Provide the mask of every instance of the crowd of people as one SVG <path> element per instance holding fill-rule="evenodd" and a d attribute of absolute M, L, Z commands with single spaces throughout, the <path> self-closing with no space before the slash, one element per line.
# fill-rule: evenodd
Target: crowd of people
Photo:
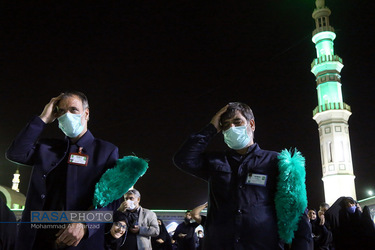
<path fill-rule="evenodd" d="M 184 221 L 178 225 L 172 237 L 168 233 L 162 220 L 158 219 L 154 212 L 140 206 L 141 195 L 138 190 L 132 189 L 106 206 L 97 208 L 96 211 L 113 211 L 114 223 L 89 227 L 85 222 L 77 223 L 73 222 L 58 229 L 46 229 L 32 227 L 30 211 L 93 211 L 92 198 L 96 184 L 105 171 L 113 167 L 118 159 L 118 148 L 111 143 L 94 137 L 87 127 L 90 115 L 87 97 L 83 93 L 76 91 L 67 91 L 47 102 L 40 116 L 35 116 L 17 136 L 7 151 L 6 156 L 8 160 L 33 167 L 25 206 L 15 243 L 15 249 L 173 249 L 184 250 L 197 248 L 210 250 L 231 249 L 267 250 L 274 249 L 375 249 L 375 229 L 367 207 L 361 209 L 351 197 L 342 197 L 328 209 L 327 204 L 322 204 L 318 212 L 313 209 L 308 210 L 305 186 L 304 159 L 299 152 L 287 152 L 280 158 L 281 153 L 263 149 L 254 141 L 255 123 L 254 114 L 248 105 L 238 102 L 229 103 L 218 111 L 202 130 L 189 136 L 173 157 L 173 161 L 176 167 L 189 174 L 204 180 L 208 183 L 208 202 L 197 207 L 186 213 Z M 59 127 L 66 136 L 64 140 L 39 138 L 47 125 L 58 119 Z M 229 149 L 222 152 L 210 152 L 205 149 L 220 132 Z M 198 225 L 203 225 L 204 231 L 198 233 L 194 231 Z M 207 216 L 201 215 L 201 211 L 207 207 Z M 293 178 L 279 178 L 293 174 Z"/>
<path fill-rule="evenodd" d="M 284 245 L 284 249 L 319 250 L 330 250 L 351 249 L 368 250 L 375 249 L 375 226 L 370 214 L 367 205 L 363 208 L 351 197 L 341 197 L 331 206 L 324 202 L 320 204 L 318 211 L 313 208 L 307 208 L 305 212 L 306 216 L 301 216 L 301 222 L 305 220 L 309 222 L 304 230 L 298 229 L 303 232 L 302 236 L 306 241 L 311 243 L 302 247 L 294 242 Z M 171 235 L 172 241 L 169 241 L 169 248 L 155 248 L 153 244 L 153 249 L 199 250 L 203 249 L 204 231 L 197 228 L 200 225 L 205 226 L 206 216 L 201 214 L 202 210 L 206 208 L 209 204 L 205 203 L 194 208 L 190 211 L 186 212 L 184 220 Z M 294 235 L 297 240 L 300 235 Z"/>
<path fill-rule="evenodd" d="M 317 250 L 331 250 L 350 249 L 369 250 L 374 249 L 375 243 L 375 228 L 367 207 L 362 208 L 352 197 L 341 197 L 331 206 L 326 203 L 320 203 L 318 211 L 312 208 L 305 209 L 305 216 L 301 216 L 299 228 L 294 240 L 291 244 L 284 244 L 284 249 Z M 205 228 L 206 216 L 201 213 L 203 209 L 207 208 L 208 203 L 205 203 L 185 212 L 184 221 L 178 225 L 174 231 L 168 232 L 162 220 L 158 218 L 159 231 L 159 235 L 155 236 L 151 236 L 151 243 L 152 249 L 167 250 L 199 250 L 203 249 L 204 231 L 198 228 L 199 224 Z M 301 245 L 301 239 L 307 243 Z M 137 249 L 126 247 L 122 249 Z M 124 240 L 118 241 L 123 244 Z M 109 249 L 121 249 L 117 248 L 107 248 Z M 308 220 L 308 224 L 303 223 Z M 126 233 L 124 229 L 123 235 Z"/>
<path fill-rule="evenodd" d="M 340 197 L 331 207 L 326 203 L 320 204 L 318 212 L 314 209 L 309 209 L 308 214 L 311 225 L 311 230 L 313 237 L 314 245 L 314 249 L 375 249 L 375 233 L 374 222 L 371 217 L 369 209 L 366 205 L 363 209 L 352 197 Z"/>

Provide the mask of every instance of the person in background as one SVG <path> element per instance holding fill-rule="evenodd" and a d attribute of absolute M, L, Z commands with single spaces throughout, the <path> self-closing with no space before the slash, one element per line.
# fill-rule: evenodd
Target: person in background
<path fill-rule="evenodd" d="M 323 221 L 322 225 L 320 222 L 322 222 L 317 219 L 317 214 L 315 210 L 311 208 L 308 212 L 308 215 L 312 229 L 312 235 L 314 243 L 314 249 L 319 250 L 327 250 L 331 249 L 332 241 L 332 233 L 329 231 L 324 222 L 325 221 L 324 216 L 322 213 L 320 217 Z"/>
<path fill-rule="evenodd" d="M 375 225 L 368 213 L 363 213 L 361 208 L 357 202 L 351 197 L 340 197 L 335 202 L 325 213 L 325 218 L 332 232 L 333 237 L 334 249 L 339 250 L 353 249 L 360 250 L 375 249 Z M 365 207 L 365 211 L 369 208 Z"/>
<path fill-rule="evenodd" d="M 118 250 L 124 242 L 126 237 L 127 225 L 127 219 L 124 213 L 119 211 L 115 211 L 113 215 L 113 223 L 107 225 L 111 228 L 106 232 L 105 237 L 105 249 L 108 250 Z"/>
<path fill-rule="evenodd" d="M 331 207 L 328 203 L 322 202 L 319 206 L 318 216 L 317 216 L 315 225 L 316 224 L 320 225 L 317 227 L 322 237 L 318 239 L 319 243 L 317 245 L 323 249 L 333 249 L 333 236 L 328 223 L 326 223 L 325 215 L 326 211 Z"/>
<path fill-rule="evenodd" d="M 178 225 L 173 236 L 173 240 L 177 242 L 177 249 L 180 250 L 195 250 L 195 247 L 197 239 L 195 232 L 195 228 L 200 225 L 196 222 L 191 222 L 192 218 L 190 212 L 191 211 L 186 211 L 184 221 Z"/>
<path fill-rule="evenodd" d="M 325 219 L 324 215 L 327 210 L 328 210 L 330 206 L 326 203 L 324 202 L 320 204 L 318 214 L 318 218 L 317 218 L 319 223 L 321 224 L 319 225 L 324 225 L 325 223 Z"/>
<path fill-rule="evenodd" d="M 193 220 L 204 227 L 206 222 L 206 218 L 208 218 L 204 215 L 201 215 L 202 210 L 207 208 L 208 206 L 208 202 L 205 203 L 194 208 L 190 211 L 191 216 Z M 197 249 L 203 249 L 203 247 L 204 235 L 202 230 L 198 230 L 197 235 L 198 236 Z"/>
<path fill-rule="evenodd" d="M 130 189 L 124 196 L 124 202 L 122 202 L 118 210 L 124 213 L 128 223 L 128 232 L 124 243 L 120 249 L 129 250 L 135 250 L 152 249 L 151 241 L 151 237 L 159 235 L 159 227 L 156 214 L 150 210 L 147 209 L 140 206 L 141 195 L 139 191 L 135 189 Z"/>
<path fill-rule="evenodd" d="M 159 232 L 160 232 L 158 236 L 154 236 L 151 238 L 152 248 L 152 249 L 157 250 L 172 250 L 172 245 L 171 238 L 162 220 L 161 219 L 157 219 L 159 227 Z"/>
<path fill-rule="evenodd" d="M 308 209 L 306 209 L 298 224 L 298 230 L 295 231 L 294 237 L 291 244 L 285 246 L 285 250 L 289 248 L 291 250 L 313 250 L 314 248 L 314 244 L 312 234 L 312 230 L 308 215 Z"/>
<path fill-rule="evenodd" d="M 203 249 L 203 245 L 204 235 L 203 230 L 199 230 L 197 231 L 198 241 L 198 245 L 197 250 L 201 250 Z"/>

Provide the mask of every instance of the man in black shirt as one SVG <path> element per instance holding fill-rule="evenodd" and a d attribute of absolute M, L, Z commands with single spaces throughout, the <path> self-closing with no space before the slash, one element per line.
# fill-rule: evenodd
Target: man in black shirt
<path fill-rule="evenodd" d="M 191 222 L 192 217 L 191 216 L 190 211 L 186 211 L 184 221 L 178 225 L 173 236 L 173 240 L 177 241 L 178 250 L 195 250 L 195 243 L 197 239 L 197 237 L 195 233 L 195 228 L 200 225 L 196 222 Z"/>

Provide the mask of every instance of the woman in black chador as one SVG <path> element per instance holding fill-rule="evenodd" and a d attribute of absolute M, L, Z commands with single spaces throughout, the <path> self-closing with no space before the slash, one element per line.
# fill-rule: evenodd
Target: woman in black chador
<path fill-rule="evenodd" d="M 337 250 L 347 249 L 366 250 L 375 249 L 375 227 L 374 223 L 371 219 L 367 206 L 364 207 L 363 211 L 357 202 L 352 197 L 340 197 L 325 214 L 327 222 L 332 232 L 335 248 Z"/>
<path fill-rule="evenodd" d="M 172 250 L 172 246 L 171 239 L 163 222 L 161 219 L 158 219 L 158 221 L 160 232 L 158 236 L 154 237 L 151 238 L 152 248 L 152 249 L 161 250 Z"/>

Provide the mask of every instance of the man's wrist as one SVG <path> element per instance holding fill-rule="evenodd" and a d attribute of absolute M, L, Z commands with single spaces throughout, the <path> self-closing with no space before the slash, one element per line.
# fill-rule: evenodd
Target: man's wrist
<path fill-rule="evenodd" d="M 40 115 L 39 117 L 46 125 L 47 123 L 47 118 L 45 117 Z"/>

